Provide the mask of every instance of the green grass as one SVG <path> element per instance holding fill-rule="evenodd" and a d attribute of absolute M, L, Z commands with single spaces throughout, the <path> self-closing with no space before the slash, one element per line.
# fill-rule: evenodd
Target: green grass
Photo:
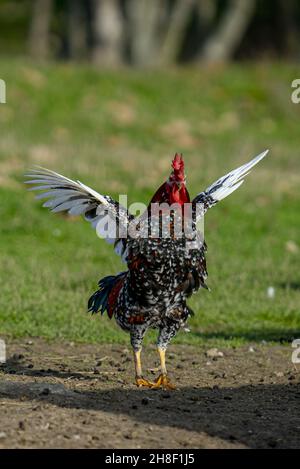
<path fill-rule="evenodd" d="M 212 292 L 202 291 L 191 299 L 190 304 L 196 314 L 190 322 L 191 334 L 180 333 L 175 340 L 179 342 L 231 346 L 254 341 L 287 341 L 300 335 L 300 235 L 300 134 L 299 130 L 300 106 L 290 103 L 291 83 L 300 73 L 295 67 L 286 65 L 251 66 L 247 65 L 223 68 L 136 72 L 125 69 L 117 72 L 98 71 L 84 66 L 54 65 L 36 66 L 20 59 L 14 61 L 1 59 L 0 64 L 0 77 L 7 82 L 7 105 L 0 105 L 0 272 L 1 284 L 0 307 L 0 335 L 23 336 L 39 336 L 89 342 L 127 342 L 129 337 L 107 318 L 91 317 L 86 312 L 87 300 L 102 276 L 115 273 L 124 268 L 110 246 L 98 238 L 87 223 L 80 219 L 69 219 L 49 213 L 22 185 L 23 172 L 33 164 L 40 164 L 82 181 L 99 191 L 117 197 L 119 193 L 128 195 L 129 202 L 140 201 L 147 203 L 153 192 L 168 177 L 171 158 L 176 151 L 182 151 L 185 155 L 190 193 L 196 194 L 229 170 L 245 162 L 266 148 L 270 148 L 270 154 L 254 171 L 242 188 L 207 214 L 205 228 L 208 251 L 209 286 Z M 266 292 L 269 286 L 275 287 L 275 299 L 269 299 Z"/>

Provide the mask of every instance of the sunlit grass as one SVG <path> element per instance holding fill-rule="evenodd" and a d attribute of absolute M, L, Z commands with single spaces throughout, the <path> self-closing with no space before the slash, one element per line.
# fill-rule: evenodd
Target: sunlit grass
<path fill-rule="evenodd" d="M 109 246 L 98 238 L 85 221 L 51 214 L 24 189 L 22 182 L 24 170 L 35 163 L 79 179 L 99 191 L 117 197 L 120 192 L 128 194 L 129 203 L 136 201 L 147 203 L 152 194 L 168 175 L 172 155 L 178 150 L 185 154 L 190 192 L 196 194 L 227 171 L 245 162 L 266 148 L 270 148 L 270 154 L 253 172 L 239 191 L 207 214 L 205 227 L 208 246 L 208 282 L 212 292 L 202 291 L 191 299 L 190 304 L 196 314 L 190 322 L 191 334 L 181 333 L 176 340 L 183 342 L 234 345 L 250 341 L 285 341 L 300 335 L 300 277 L 299 270 L 300 248 L 300 186 L 299 129 L 300 107 L 290 103 L 291 81 L 298 73 L 293 67 L 274 65 L 259 67 L 249 66 L 225 68 L 138 72 L 103 72 L 84 67 L 50 65 L 37 67 L 26 61 L 0 61 L 0 77 L 7 82 L 7 104 L 0 106 L 0 224 L 0 268 L 1 284 L 0 307 L 0 334 L 43 336 L 49 338 L 59 337 L 83 341 L 127 341 L 128 337 L 108 318 L 90 317 L 86 312 L 87 300 L 102 276 L 115 273 L 124 268 Z M 266 293 L 269 286 L 275 287 L 275 297 L 270 299 Z"/>

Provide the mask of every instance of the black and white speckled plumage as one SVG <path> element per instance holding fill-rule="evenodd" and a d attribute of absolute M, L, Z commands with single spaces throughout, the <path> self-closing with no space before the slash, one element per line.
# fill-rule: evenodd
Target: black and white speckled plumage
<path fill-rule="evenodd" d="M 171 233 L 170 238 L 130 236 L 125 239 L 117 236 L 107 240 L 115 243 L 116 252 L 120 254 L 127 263 L 128 270 L 116 276 L 106 277 L 99 282 L 99 290 L 89 299 L 89 311 L 107 311 L 110 317 L 114 316 L 121 328 L 130 332 L 133 350 L 139 350 L 145 333 L 149 327 L 159 329 L 158 344 L 161 349 L 165 349 L 171 339 L 186 322 L 192 312 L 186 303 L 187 298 L 202 287 L 206 288 L 205 280 L 207 276 L 205 259 L 206 245 L 200 234 L 193 231 L 192 237 L 175 238 Z M 82 214 L 98 230 L 99 223 L 106 214 L 113 218 L 121 230 L 126 230 L 136 221 L 132 215 L 109 196 L 98 193 L 78 181 L 73 181 L 47 169 L 39 168 L 31 171 L 26 182 L 32 185 L 34 190 L 44 191 L 37 197 L 49 199 L 43 205 L 55 212 L 66 211 L 73 215 Z M 243 179 L 249 172 L 268 152 L 264 152 L 248 163 L 222 177 L 193 199 L 192 204 L 194 211 L 197 204 L 201 203 L 203 208 L 201 216 L 211 207 L 237 189 L 243 183 Z M 185 185 L 182 156 L 176 155 L 172 164 L 174 170 L 166 183 L 161 186 L 151 201 L 171 203 L 178 202 L 182 205 L 190 201 Z M 147 220 L 148 212 L 139 220 L 140 226 Z M 196 235 L 196 242 L 192 239 Z"/>
<path fill-rule="evenodd" d="M 202 244 L 201 249 L 188 250 L 185 239 L 174 239 L 149 239 L 131 240 L 128 244 L 128 271 L 115 308 L 114 315 L 117 322 L 123 329 L 131 332 L 131 341 L 134 348 L 139 349 L 144 334 L 148 328 L 155 328 L 159 330 L 159 337 L 158 342 L 161 348 L 165 349 L 170 340 L 185 323 L 192 312 L 186 303 L 186 299 L 193 293 L 205 285 L 205 280 L 207 276 L 205 257 L 206 246 Z"/>

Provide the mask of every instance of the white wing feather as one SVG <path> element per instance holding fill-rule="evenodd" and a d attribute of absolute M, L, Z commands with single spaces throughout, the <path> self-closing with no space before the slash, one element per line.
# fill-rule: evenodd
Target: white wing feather
<path fill-rule="evenodd" d="M 33 186 L 29 190 L 44 191 L 36 196 L 37 199 L 49 199 L 43 203 L 43 207 L 49 208 L 52 212 L 67 212 L 71 215 L 84 215 L 86 220 L 90 222 L 93 227 L 97 228 L 99 222 L 107 213 L 117 223 L 122 227 L 126 228 L 130 220 L 130 216 L 125 208 L 120 205 L 109 196 L 100 194 L 79 181 L 74 181 L 53 171 L 43 168 L 38 168 L 30 171 L 30 173 L 25 175 L 29 179 L 24 182 Z M 112 238 L 110 233 L 105 238 L 107 242 L 112 243 L 116 242 L 118 238 Z M 104 232 L 99 234 L 104 236 Z"/>
<path fill-rule="evenodd" d="M 263 159 L 267 154 L 270 150 L 267 150 L 262 153 L 249 162 L 230 172 L 224 176 L 220 178 L 207 188 L 205 191 L 198 194 L 193 201 L 193 203 L 202 203 L 204 206 L 204 211 L 206 211 L 220 201 L 228 196 L 240 187 L 243 183 L 246 176 L 250 173 L 251 169 Z"/>

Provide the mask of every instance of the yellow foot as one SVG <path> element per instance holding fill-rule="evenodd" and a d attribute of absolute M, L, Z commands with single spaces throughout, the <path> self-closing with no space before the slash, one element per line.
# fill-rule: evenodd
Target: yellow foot
<path fill-rule="evenodd" d="M 162 387 L 163 389 L 170 390 L 175 390 L 176 388 L 176 386 L 171 383 L 169 378 L 168 376 L 164 374 L 160 374 L 158 378 L 155 381 L 155 382 L 152 387 L 153 389 Z"/>
<path fill-rule="evenodd" d="M 155 384 L 142 377 L 136 377 L 136 385 L 139 387 L 145 387 L 152 388 L 154 385 Z"/>

